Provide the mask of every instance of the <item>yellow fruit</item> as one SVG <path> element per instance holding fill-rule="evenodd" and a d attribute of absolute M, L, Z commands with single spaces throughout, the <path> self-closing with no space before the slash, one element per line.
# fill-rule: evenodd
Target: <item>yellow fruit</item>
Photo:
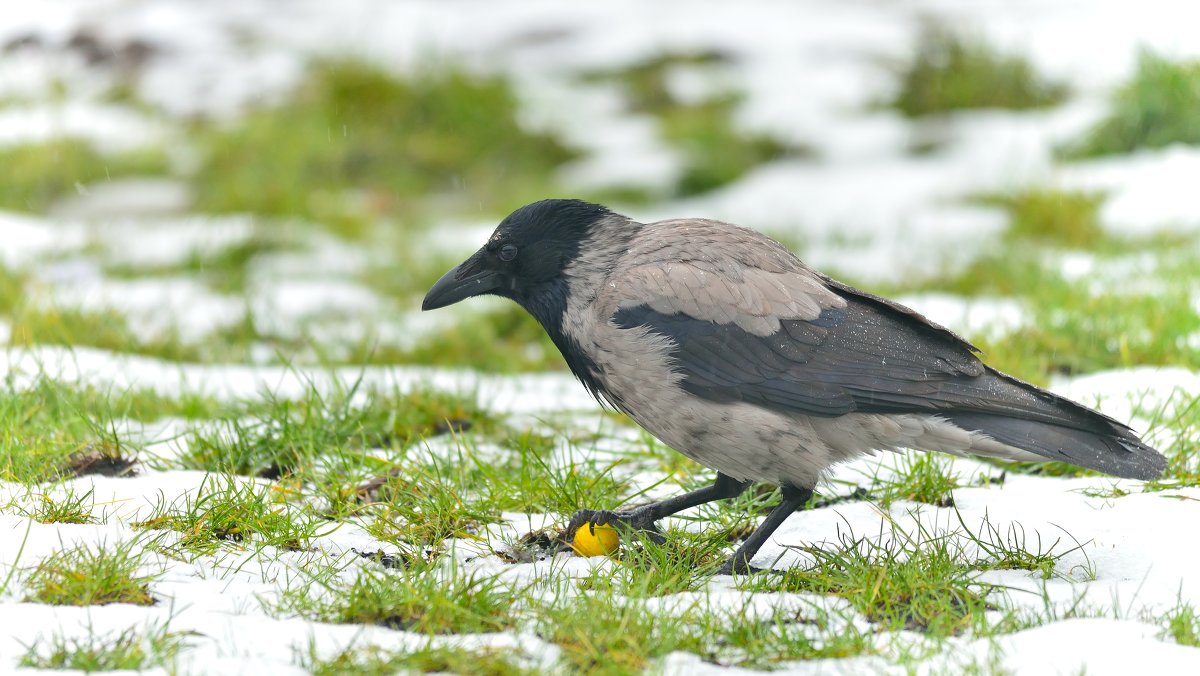
<path fill-rule="evenodd" d="M 619 543 L 619 537 L 617 531 L 610 525 L 596 525 L 593 534 L 589 523 L 585 523 L 575 533 L 572 543 L 572 547 L 577 554 L 587 557 L 610 555 L 617 551 Z"/>

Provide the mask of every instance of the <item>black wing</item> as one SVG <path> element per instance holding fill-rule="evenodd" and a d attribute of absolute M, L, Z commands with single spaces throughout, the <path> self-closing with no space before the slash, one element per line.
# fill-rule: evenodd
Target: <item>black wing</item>
<path fill-rule="evenodd" d="M 823 416 L 836 416 L 851 412 L 901 412 L 928 411 L 966 403 L 973 393 L 952 385 L 974 383 L 986 371 L 969 344 L 947 331 L 909 315 L 899 314 L 867 297 L 844 295 L 846 307 L 826 309 L 815 320 L 782 320 L 779 332 L 762 338 L 735 325 L 696 320 L 683 313 L 666 315 L 644 307 L 621 309 L 613 319 L 622 328 L 642 326 L 673 340 L 675 368 L 684 375 L 683 386 L 687 391 L 713 401 L 742 401 L 777 410 Z"/>
<path fill-rule="evenodd" d="M 845 307 L 825 309 L 815 320 L 782 320 L 779 332 L 763 338 L 735 325 L 696 320 L 683 313 L 664 314 L 645 307 L 621 308 L 612 321 L 623 329 L 642 326 L 673 341 L 671 356 L 685 391 L 715 402 L 744 402 L 785 413 L 833 417 L 851 412 L 938 414 L 964 428 L 981 431 L 1006 444 L 1043 455 L 1122 476 L 1158 477 L 1166 460 L 1139 441 L 1129 428 L 1095 411 L 986 367 L 975 355 L 975 347 L 908 308 L 828 280 L 829 288 L 847 301 Z"/>

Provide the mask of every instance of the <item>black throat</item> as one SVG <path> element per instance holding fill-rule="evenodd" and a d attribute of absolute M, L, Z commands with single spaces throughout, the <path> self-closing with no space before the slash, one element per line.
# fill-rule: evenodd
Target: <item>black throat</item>
<path fill-rule="evenodd" d="M 587 301 L 586 296 L 596 291 L 587 287 L 589 282 L 598 287 L 608 272 L 604 253 L 615 247 L 623 250 L 636 229 L 634 223 L 599 205 L 568 199 L 551 199 L 534 203 L 517 210 L 500 224 L 496 233 L 500 239 L 508 238 L 521 250 L 532 253 L 529 258 L 521 259 L 518 282 L 506 295 L 516 301 L 539 322 L 562 354 L 572 372 L 602 405 L 607 398 L 595 363 L 577 340 L 564 330 L 564 318 L 570 301 L 573 305 Z M 570 285 L 566 271 L 572 270 L 577 279 L 583 277 L 582 284 Z M 579 265 L 590 259 L 595 259 L 595 264 L 580 269 Z"/>
<path fill-rule="evenodd" d="M 566 280 L 561 277 L 543 285 L 525 297 L 515 300 L 540 323 L 562 355 L 571 371 L 597 401 L 603 404 L 607 404 L 605 391 L 597 376 L 598 368 L 593 360 L 589 358 L 576 340 L 566 334 L 563 328 L 564 317 L 567 309 L 567 300 L 570 290 Z"/>

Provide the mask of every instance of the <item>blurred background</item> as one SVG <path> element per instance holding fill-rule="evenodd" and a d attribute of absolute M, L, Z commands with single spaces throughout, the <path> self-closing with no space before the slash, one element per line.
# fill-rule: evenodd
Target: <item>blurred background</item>
<path fill-rule="evenodd" d="M 1040 0 L 958 2 L 913 0 L 602 3 L 350 0 L 338 2 L 250 0 L 42 0 L 7 5 L 0 20 L 0 343 L 91 348 L 181 362 L 236 364 L 420 364 L 501 372 L 564 368 L 540 329 L 513 305 L 485 300 L 422 316 L 419 299 L 437 276 L 480 245 L 499 219 L 521 204 L 551 196 L 597 200 L 640 220 L 693 215 L 727 220 L 768 232 L 827 273 L 874 292 L 894 296 L 977 341 L 995 365 L 1042 384 L 1060 375 L 1147 364 L 1200 367 L 1200 147 L 1200 9 L 1176 0 L 1137 3 Z"/>

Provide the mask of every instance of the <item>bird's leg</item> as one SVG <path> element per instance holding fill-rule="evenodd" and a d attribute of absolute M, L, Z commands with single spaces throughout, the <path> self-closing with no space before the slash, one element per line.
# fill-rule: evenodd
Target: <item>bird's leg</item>
<path fill-rule="evenodd" d="M 766 519 L 741 545 L 727 562 L 719 569 L 718 574 L 732 575 L 734 573 L 746 573 L 755 570 L 749 563 L 766 541 L 791 514 L 804 507 L 813 494 L 812 489 L 782 485 L 782 502 L 769 513 Z"/>
<path fill-rule="evenodd" d="M 661 543 L 663 538 L 655 523 L 659 519 L 669 516 L 689 508 L 717 500 L 735 497 L 746 490 L 752 482 L 740 481 L 718 472 L 716 481 L 712 485 L 665 500 L 635 508 L 631 510 L 618 512 L 603 510 L 580 510 L 574 513 L 567 527 L 568 537 L 573 538 L 576 531 L 586 523 L 594 531 L 595 525 L 606 525 L 623 524 L 634 529 L 646 532 L 657 542 Z"/>

